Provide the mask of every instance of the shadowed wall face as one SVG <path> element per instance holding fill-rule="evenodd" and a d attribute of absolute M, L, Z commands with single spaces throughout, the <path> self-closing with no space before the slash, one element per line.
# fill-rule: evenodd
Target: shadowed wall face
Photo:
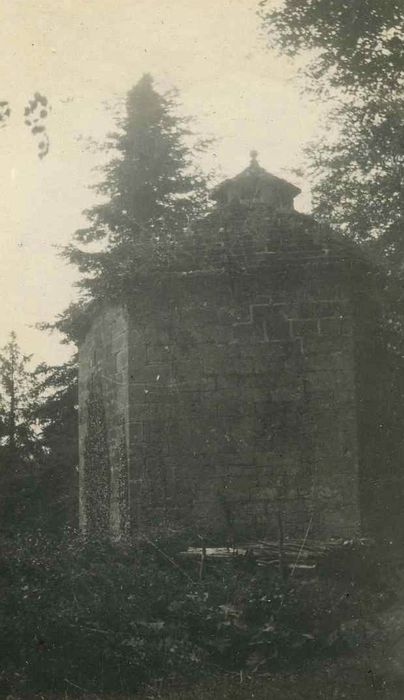
<path fill-rule="evenodd" d="M 204 221 L 197 247 L 200 271 L 171 273 L 133 299 L 125 312 L 108 309 L 95 320 L 81 351 L 81 416 L 82 474 L 86 474 L 84 441 L 88 424 L 88 381 L 95 372 L 101 379 L 104 393 L 111 474 L 110 499 L 110 520 L 112 532 L 119 533 L 125 521 L 127 489 L 132 529 L 165 523 L 194 526 L 231 535 L 242 533 L 277 535 L 280 518 L 286 536 L 303 536 L 308 528 L 313 536 L 355 536 L 361 531 L 358 498 L 358 460 L 351 263 L 337 242 L 323 239 L 316 224 L 296 213 L 274 217 L 265 205 L 254 206 L 234 205 Z M 118 447 L 121 433 L 126 436 L 127 466 L 123 469 Z M 90 503 L 82 484 L 82 523 L 86 523 L 86 503 Z M 128 489 L 117 486 L 117 474 L 128 473 Z M 94 351 L 99 359 L 90 367 Z"/>
<path fill-rule="evenodd" d="M 143 305 L 136 304 L 130 318 L 130 448 L 133 489 L 132 511 L 138 523 L 160 522 L 164 519 L 186 524 L 198 523 L 217 530 L 275 533 L 280 513 L 286 534 L 300 536 L 309 527 L 316 534 L 349 536 L 359 533 L 357 442 L 354 355 L 351 303 L 343 264 L 314 244 L 310 248 L 305 237 L 292 253 L 287 240 L 272 239 L 270 230 L 266 248 L 255 257 L 254 268 L 230 274 L 213 270 L 170 278 L 159 299 L 149 296 Z"/>

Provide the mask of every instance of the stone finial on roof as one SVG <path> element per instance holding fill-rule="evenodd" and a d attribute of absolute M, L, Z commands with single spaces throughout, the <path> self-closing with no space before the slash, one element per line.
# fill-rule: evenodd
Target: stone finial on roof
<path fill-rule="evenodd" d="M 235 177 L 226 180 L 219 184 L 212 192 L 212 197 L 221 205 L 225 205 L 235 200 L 247 203 L 263 203 L 281 211 L 294 211 L 293 200 L 302 190 L 283 179 L 269 173 L 258 164 L 258 152 L 254 149 L 250 153 L 251 160 L 249 166 Z"/>
<path fill-rule="evenodd" d="M 254 164 L 258 165 L 258 151 L 254 150 L 251 150 L 250 153 L 250 159 L 251 157 L 250 166 L 251 166 Z"/>

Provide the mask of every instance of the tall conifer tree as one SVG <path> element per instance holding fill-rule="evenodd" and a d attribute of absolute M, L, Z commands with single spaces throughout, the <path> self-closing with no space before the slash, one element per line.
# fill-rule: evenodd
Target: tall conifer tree
<path fill-rule="evenodd" d="M 65 252 L 70 261 L 77 265 L 83 276 L 80 285 L 91 299 L 121 299 L 153 271 L 172 269 L 184 253 L 184 245 L 190 221 L 201 214 L 207 202 L 206 181 L 193 164 L 194 148 L 189 145 L 191 137 L 186 120 L 176 115 L 176 94 L 162 96 L 154 89 L 151 75 L 144 75 L 138 83 L 128 94 L 126 102 L 126 114 L 119 124 L 120 131 L 112 135 L 112 145 L 116 154 L 104 169 L 104 180 L 95 188 L 104 198 L 103 202 L 86 211 L 90 226 L 75 232 L 75 242 Z M 88 252 L 82 245 L 103 241 L 102 251 Z"/>
<path fill-rule="evenodd" d="M 43 502 L 47 504 L 47 523 L 53 529 L 68 524 L 73 526 L 77 525 L 78 508 L 78 380 L 77 357 L 73 358 L 64 364 L 56 366 L 41 364 L 35 369 L 35 377 L 38 384 L 39 394 L 34 413 L 35 418 L 40 428 L 41 442 L 42 447 L 40 487 Z"/>
<path fill-rule="evenodd" d="M 38 434 L 34 428 L 35 417 L 34 413 L 37 397 L 37 387 L 34 373 L 28 368 L 32 356 L 23 354 L 18 344 L 16 334 L 12 331 L 8 342 L 0 352 L 0 457 L 3 465 L 14 467 L 30 461 L 37 455 L 40 443 Z"/>

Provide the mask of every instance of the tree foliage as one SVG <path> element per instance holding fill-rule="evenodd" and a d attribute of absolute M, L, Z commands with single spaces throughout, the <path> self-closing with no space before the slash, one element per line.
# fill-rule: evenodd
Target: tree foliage
<path fill-rule="evenodd" d="M 26 462 L 32 461 L 38 452 L 40 442 L 38 431 L 35 431 L 34 420 L 34 407 L 37 394 L 37 385 L 34 372 L 30 368 L 31 356 L 23 354 L 18 344 L 16 334 L 12 332 L 9 340 L 0 353 L 0 419 L 1 441 L 0 452 L 3 463 L 9 466 L 15 466 L 17 462 Z"/>
<path fill-rule="evenodd" d="M 163 680 L 190 680 L 219 672 L 274 675 L 279 669 L 290 673 L 308 663 L 334 657 L 341 652 L 354 651 L 360 643 L 382 637 L 378 615 L 393 598 L 394 568 L 386 563 L 386 554 L 378 551 L 362 551 L 365 547 L 348 543 L 304 577 L 296 576 L 284 581 L 279 575 L 277 564 L 262 566 L 251 557 L 235 555 L 222 560 L 212 557 L 205 563 L 203 579 L 199 576 L 200 562 L 181 556 L 188 543 L 195 542 L 194 535 L 185 532 L 172 536 L 153 534 L 147 539 L 125 544 L 69 538 L 61 541 L 52 540 L 32 531 L 28 536 L 1 541 L 4 594 L 0 599 L 0 614 L 2 619 L 0 693 L 17 697 L 48 693 L 63 695 L 78 689 L 87 694 L 121 693 L 126 697 L 145 685 L 151 686 Z"/>
<path fill-rule="evenodd" d="M 24 109 L 24 122 L 31 132 L 31 133 L 37 141 L 38 156 L 41 160 L 48 154 L 50 145 L 49 137 L 46 128 L 46 122 L 51 108 L 47 97 L 39 92 L 35 92 L 32 98 L 29 99 Z M 8 100 L 0 100 L 0 129 L 6 126 L 11 118 L 12 114 L 12 107 Z"/>
<path fill-rule="evenodd" d="M 365 446 L 367 474 L 372 473 L 381 501 L 389 502 L 391 512 L 398 523 L 402 508 L 404 489 L 402 479 L 404 404 L 404 204 L 403 188 L 404 172 L 404 6 L 401 0 L 285 0 L 276 8 L 267 0 L 261 0 L 260 12 L 271 45 L 290 56 L 306 56 L 305 84 L 317 100 L 328 100 L 329 110 L 319 138 L 307 149 L 308 170 L 312 180 L 313 209 L 315 216 L 356 241 L 371 254 L 375 264 L 368 273 L 367 306 L 365 314 L 372 313 L 373 332 L 364 339 L 357 369 L 363 374 L 368 398 L 359 408 L 366 430 L 379 435 L 380 453 L 372 451 Z M 376 517 L 383 533 L 386 521 L 381 510 Z M 364 490 L 363 498 L 372 498 L 372 493 Z M 374 307 L 368 304 L 372 296 L 376 303 Z M 376 350 L 369 365 L 372 346 Z"/>
<path fill-rule="evenodd" d="M 0 514 L 2 529 L 10 527 L 23 530 L 38 526 L 54 530 L 67 524 L 75 525 L 77 508 L 78 427 L 77 416 L 77 362 L 75 358 L 61 366 L 31 365 L 31 356 L 23 353 L 19 347 L 15 333 L 11 333 L 9 341 L 0 353 Z"/>
<path fill-rule="evenodd" d="M 404 57 L 403 50 L 403 20 L 404 12 L 401 0 L 284 0 L 279 7 L 273 9 L 271 0 L 260 0 L 260 13 L 272 45 L 292 56 L 305 51 L 314 51 L 314 58 L 310 66 L 311 77 L 316 80 L 325 81 L 332 86 L 356 93 L 360 89 L 374 91 L 399 92 L 403 82 L 402 70 Z"/>
<path fill-rule="evenodd" d="M 289 55 L 306 54 L 312 56 L 307 68 L 308 84 L 319 99 L 332 99 L 333 108 L 320 139 L 309 148 L 309 167 L 313 181 L 313 197 L 314 213 L 321 219 L 341 228 L 347 235 L 376 249 L 377 254 L 387 257 L 389 266 L 400 272 L 403 266 L 403 225 L 404 101 L 402 96 L 404 84 L 404 5 L 397 0 L 284 0 L 280 7 L 272 10 L 268 1 L 260 2 L 260 12 L 271 44 Z"/>
<path fill-rule="evenodd" d="M 50 108 L 47 97 L 38 92 L 36 92 L 32 98 L 28 102 L 24 110 L 24 121 L 26 125 L 30 130 L 32 135 L 37 139 L 38 145 L 38 155 L 41 160 L 43 158 L 48 154 L 50 142 L 46 129 L 46 120 L 48 116 Z"/>
<path fill-rule="evenodd" d="M 395 269 L 400 269 L 404 260 L 404 235 L 403 225 L 404 203 L 403 193 L 404 159 L 404 100 L 387 97 L 383 99 L 372 97 L 364 104 L 346 104 L 335 114 L 339 127 L 338 138 L 313 144 L 308 151 L 311 172 L 314 180 L 313 198 L 314 202 L 314 211 L 318 218 L 331 224 L 359 242 L 366 243 L 377 255 L 382 254 Z"/>
<path fill-rule="evenodd" d="M 38 390 L 38 383 L 35 376 L 35 370 L 31 368 L 31 356 L 23 354 L 18 344 L 15 333 L 11 333 L 9 341 L 0 352 L 0 518 L 3 531 L 9 527 L 23 528 L 37 521 L 38 512 L 42 509 L 40 503 L 41 483 L 41 460 L 43 455 L 40 430 L 35 417 L 35 411 L 39 395 Z"/>
<path fill-rule="evenodd" d="M 41 484 L 42 498 L 48 505 L 48 523 L 51 528 L 63 527 L 67 524 L 77 526 L 78 497 L 77 493 L 78 485 L 78 378 L 77 357 L 73 358 L 62 365 L 52 366 L 41 364 L 36 368 L 35 374 L 39 389 L 39 394 L 34 414 L 41 431 L 42 454 L 41 459 Z"/>
<path fill-rule="evenodd" d="M 138 284 L 153 271 L 170 269 L 175 263 L 192 219 L 200 214 L 206 203 L 206 181 L 192 163 L 198 145 L 193 148 L 187 120 L 176 114 L 177 98 L 175 94 L 161 95 L 154 89 L 152 77 L 145 75 L 127 95 L 125 115 L 118 124 L 119 131 L 111 135 L 112 158 L 104 169 L 104 179 L 96 187 L 96 191 L 104 200 L 85 212 L 90 225 L 75 233 L 75 242 L 64 251 L 67 258 L 78 267 L 83 276 L 80 285 L 89 299 L 123 299 Z M 86 245 L 99 243 L 98 250 L 84 249 Z"/>

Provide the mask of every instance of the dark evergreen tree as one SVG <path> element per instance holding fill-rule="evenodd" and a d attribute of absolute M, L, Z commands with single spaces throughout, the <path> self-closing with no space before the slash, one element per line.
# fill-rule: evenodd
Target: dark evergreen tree
<path fill-rule="evenodd" d="M 203 148 L 201 144 L 191 147 L 192 137 L 187 120 L 176 115 L 176 94 L 162 96 L 154 89 L 152 78 L 146 74 L 129 93 L 126 103 L 126 114 L 119 124 L 119 132 L 111 135 L 111 144 L 114 149 L 114 158 L 105 166 L 104 179 L 95 189 L 105 200 L 86 212 L 90 226 L 75 232 L 76 243 L 67 248 L 65 254 L 71 262 L 77 265 L 83 276 L 80 284 L 89 299 L 122 299 L 153 272 L 173 269 L 184 256 L 190 221 L 202 213 L 207 201 L 206 181 L 193 163 L 194 149 Z M 99 242 L 102 247 L 98 252 L 84 250 L 83 245 Z M 67 313 L 70 318 L 75 309 L 71 308 Z"/>
<path fill-rule="evenodd" d="M 153 273 L 169 271 L 181 264 L 187 256 L 190 222 L 204 212 L 207 202 L 207 188 L 205 179 L 194 165 L 194 155 L 207 144 L 195 141 L 188 127 L 189 121 L 176 114 L 177 95 L 173 93 L 162 96 L 154 89 L 152 78 L 146 74 L 127 95 L 125 116 L 118 122 L 119 131 L 111 135 L 109 144 L 114 156 L 104 168 L 104 180 L 95 188 L 103 200 L 86 212 L 89 226 L 76 232 L 74 242 L 63 253 L 83 273 L 80 285 L 82 292 L 79 302 L 71 305 L 51 324 L 41 324 L 43 330 L 56 329 L 62 332 L 65 342 L 77 343 L 91 316 L 94 306 L 105 300 L 125 303 L 130 293 Z M 41 426 L 49 488 L 56 494 L 54 500 L 60 503 L 70 522 L 76 520 L 71 491 L 76 489 L 77 443 L 77 373 L 75 361 L 59 367 L 39 367 L 37 376 L 41 378 L 41 390 L 45 397 L 39 405 L 36 415 Z"/>
<path fill-rule="evenodd" d="M 35 418 L 41 430 L 41 441 L 43 450 L 41 462 L 41 485 L 42 497 L 48 505 L 47 524 L 53 530 L 64 525 L 77 526 L 78 499 L 78 383 L 77 358 L 73 357 L 69 362 L 56 366 L 40 365 L 36 370 L 36 378 L 39 384 L 40 398 L 35 409 Z"/>
<path fill-rule="evenodd" d="M 34 521 L 38 524 L 40 505 L 40 489 L 41 461 L 43 453 L 40 432 L 35 416 L 38 397 L 38 385 L 34 372 L 30 366 L 31 356 L 23 354 L 18 344 L 15 333 L 11 333 L 9 341 L 0 352 L 0 519 L 2 529 L 31 527 Z"/>
<path fill-rule="evenodd" d="M 11 468 L 23 463 L 33 461 L 38 454 L 40 447 L 39 431 L 35 430 L 34 413 L 35 402 L 37 395 L 37 385 L 35 381 L 35 374 L 29 367 L 32 356 L 23 354 L 17 342 L 16 334 L 12 332 L 9 340 L 0 353 L 0 428 L 1 432 L 0 453 L 3 464 Z"/>
<path fill-rule="evenodd" d="M 68 524 L 75 526 L 77 521 L 78 430 L 77 413 L 77 362 L 75 358 L 61 366 L 50 367 L 43 364 L 31 369 L 31 356 L 23 354 L 18 344 L 15 333 L 11 333 L 10 339 L 0 353 L 0 516 L 3 527 L 21 530 L 34 527 L 40 527 L 52 532 L 57 528 Z"/>

